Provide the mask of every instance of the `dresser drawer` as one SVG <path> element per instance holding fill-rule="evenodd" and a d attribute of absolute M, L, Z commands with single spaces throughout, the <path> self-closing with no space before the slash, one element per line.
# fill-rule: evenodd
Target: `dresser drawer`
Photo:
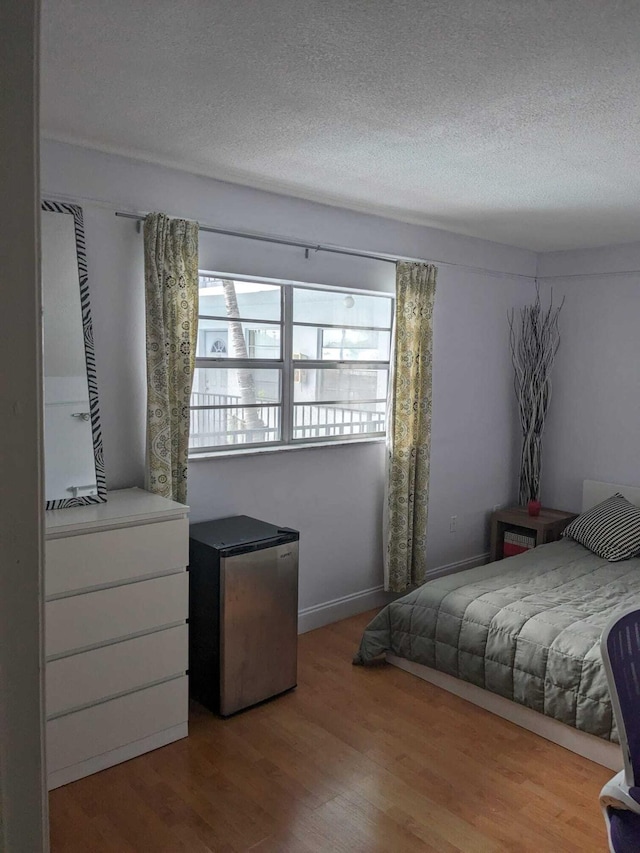
<path fill-rule="evenodd" d="M 188 609 L 188 574 L 184 571 L 174 575 L 142 581 L 47 602 L 45 606 L 45 648 L 47 657 L 59 655 L 157 628 L 186 621 Z"/>
<path fill-rule="evenodd" d="M 186 723 L 188 715 L 188 701 L 187 676 L 179 678 L 49 721 L 46 729 L 47 769 L 50 774 L 99 756 L 175 726 Z"/>
<path fill-rule="evenodd" d="M 188 520 L 184 518 L 48 540 L 45 547 L 45 593 L 47 597 L 99 585 L 114 583 L 186 567 L 188 560 Z"/>
<path fill-rule="evenodd" d="M 186 624 L 52 661 L 46 666 L 46 712 L 49 717 L 145 686 L 168 677 L 184 674 L 188 667 L 188 629 Z"/>

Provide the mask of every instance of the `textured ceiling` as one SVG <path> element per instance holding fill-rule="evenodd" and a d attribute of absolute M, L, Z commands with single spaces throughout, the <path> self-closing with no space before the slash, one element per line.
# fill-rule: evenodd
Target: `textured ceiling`
<path fill-rule="evenodd" d="M 44 135 L 160 162 L 215 177 L 538 250 L 582 247 L 640 240 L 640 2 L 632 0 L 304 0 L 43 0 L 42 43 L 42 123 Z"/>

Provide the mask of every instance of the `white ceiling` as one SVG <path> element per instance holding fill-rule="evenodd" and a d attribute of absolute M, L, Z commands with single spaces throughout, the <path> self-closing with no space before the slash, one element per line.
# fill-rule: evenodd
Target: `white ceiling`
<path fill-rule="evenodd" d="M 171 165 L 219 178 L 542 251 L 640 241 L 640 2 L 632 0 L 219 0 L 43 0 L 42 45 L 42 124 L 44 135 Z"/>

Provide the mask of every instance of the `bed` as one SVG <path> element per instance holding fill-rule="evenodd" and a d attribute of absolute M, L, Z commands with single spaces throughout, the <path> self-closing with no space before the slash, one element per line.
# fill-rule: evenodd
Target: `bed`
<path fill-rule="evenodd" d="M 374 618 L 365 631 L 355 663 L 368 663 L 385 655 L 387 661 L 614 770 L 621 768 L 622 762 L 599 645 L 602 630 L 613 614 L 640 601 L 640 557 L 610 563 L 571 539 L 563 539 L 511 558 L 435 579 L 388 605 Z M 640 507 L 640 490 L 586 480 L 583 489 L 583 512 L 617 492 Z"/>

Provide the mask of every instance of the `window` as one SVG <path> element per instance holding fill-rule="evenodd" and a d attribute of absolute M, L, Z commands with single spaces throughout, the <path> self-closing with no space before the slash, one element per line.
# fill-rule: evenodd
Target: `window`
<path fill-rule="evenodd" d="M 389 296 L 227 278 L 201 273 L 198 341 L 191 404 L 191 454 L 214 450 L 291 444 L 384 435 L 393 303 Z"/>

